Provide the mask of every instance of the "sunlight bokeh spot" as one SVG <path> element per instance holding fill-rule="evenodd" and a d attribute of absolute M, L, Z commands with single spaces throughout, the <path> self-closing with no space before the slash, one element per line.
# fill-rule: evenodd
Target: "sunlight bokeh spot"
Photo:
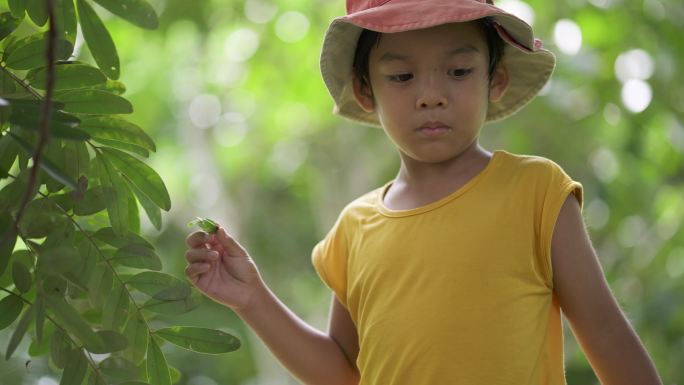
<path fill-rule="evenodd" d="M 40 377 L 35 384 L 38 385 L 58 385 L 58 383 L 55 379 L 48 377 Z"/>
<path fill-rule="evenodd" d="M 190 182 L 190 198 L 189 203 L 199 209 L 208 209 L 214 206 L 217 202 L 220 195 L 219 183 L 214 177 L 209 174 L 204 173 L 200 173 L 193 176 Z"/>
<path fill-rule="evenodd" d="M 632 79 L 637 79 L 644 80 L 648 79 L 652 76 L 654 69 L 654 63 L 652 57 L 645 51 L 641 49 L 634 49 L 622 53 L 616 59 L 614 67 L 616 77 L 622 82 L 624 83 Z"/>
<path fill-rule="evenodd" d="M 502 9 L 518 17 L 526 22 L 532 26 L 534 26 L 535 15 L 534 11 L 530 5 L 523 1 L 517 0 L 502 0 L 504 1 L 497 2 L 497 6 Z"/>
<path fill-rule="evenodd" d="M 645 110 L 650 105 L 652 98 L 652 90 L 649 84 L 643 80 L 631 79 L 623 85 L 621 94 L 622 102 L 628 110 L 634 113 L 639 113 Z"/>
<path fill-rule="evenodd" d="M 251 58 L 256 52 L 260 44 L 259 34 L 253 30 L 248 28 L 240 28 L 229 34 L 225 42 L 224 47 L 228 60 L 236 62 L 244 62 Z"/>
<path fill-rule="evenodd" d="M 684 247 L 677 247 L 669 253 L 667 258 L 666 267 L 668 275 L 673 279 L 681 277 L 684 273 Z"/>
<path fill-rule="evenodd" d="M 592 154 L 590 161 L 595 174 L 599 180 L 605 183 L 609 183 L 613 181 L 619 171 L 619 162 L 613 151 L 605 147 L 601 147 Z"/>
<path fill-rule="evenodd" d="M 262 24 L 266 23 L 270 21 L 274 18 L 277 13 L 278 9 L 276 5 L 272 3 L 260 0 L 247 0 L 244 7 L 245 15 L 247 19 L 257 24 Z"/>
<path fill-rule="evenodd" d="M 199 128 L 204 129 L 208 128 L 216 124 L 219 120 L 221 112 L 221 104 L 219 100 L 216 96 L 208 94 L 203 94 L 195 97 L 190 104 L 189 109 L 189 116 L 193 125 Z"/>
<path fill-rule="evenodd" d="M 569 19 L 561 19 L 556 22 L 554 29 L 554 40 L 560 51 L 568 55 L 575 55 L 580 51 L 582 44 L 582 33 L 578 25 L 573 21 Z"/>
<path fill-rule="evenodd" d="M 230 112 L 225 114 L 221 118 L 221 120 L 214 130 L 213 135 L 217 143 L 224 147 L 232 147 L 241 143 L 245 137 L 247 132 L 247 125 L 245 117 L 241 114 L 236 112 Z"/>
<path fill-rule="evenodd" d="M 290 12 L 283 13 L 277 20 L 275 27 L 276 34 L 283 42 L 294 43 L 304 38 L 308 32 L 310 25 L 308 18 L 304 14 L 294 11 L 288 11 Z"/>
<path fill-rule="evenodd" d="M 607 103 L 603 110 L 603 116 L 605 121 L 611 125 L 617 125 L 620 121 L 622 113 L 619 107 L 613 103 Z"/>
<path fill-rule="evenodd" d="M 641 244 L 646 240 L 648 227 L 642 216 L 637 215 L 626 217 L 621 224 L 618 234 L 618 238 L 623 247 L 633 247 Z"/>
<path fill-rule="evenodd" d="M 610 217 L 610 208 L 604 201 L 599 198 L 595 198 L 595 199 L 591 201 L 584 211 L 585 213 L 585 218 L 587 226 L 597 230 L 603 228 L 607 224 Z"/>

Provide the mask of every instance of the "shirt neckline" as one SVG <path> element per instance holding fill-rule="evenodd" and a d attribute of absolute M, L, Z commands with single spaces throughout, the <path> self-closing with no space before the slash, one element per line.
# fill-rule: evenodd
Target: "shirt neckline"
<path fill-rule="evenodd" d="M 462 195 L 476 185 L 480 180 L 484 179 L 499 162 L 506 151 L 502 150 L 497 150 L 493 152 L 491 157 L 484 169 L 455 191 L 444 197 L 425 205 L 410 209 L 395 210 L 387 207 L 384 203 L 384 197 L 394 180 L 388 182 L 380 189 L 376 197 L 376 206 L 379 212 L 384 215 L 390 217 L 402 217 L 420 214 L 436 209 L 448 203 Z"/>

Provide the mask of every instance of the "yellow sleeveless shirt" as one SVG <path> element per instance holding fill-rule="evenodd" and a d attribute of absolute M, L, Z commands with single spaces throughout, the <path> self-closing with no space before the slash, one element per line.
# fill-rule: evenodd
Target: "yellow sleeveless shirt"
<path fill-rule="evenodd" d="M 390 184 L 364 195 L 347 206 L 328 235 L 313 249 L 312 262 L 318 274 L 348 310 L 358 332 L 360 349 L 357 362 L 361 375 L 360 385 L 564 385 L 563 339 L 559 305 L 553 292 L 550 250 L 553 230 L 561 206 L 571 192 L 582 204 L 582 186 L 573 180 L 554 162 L 540 157 L 515 155 L 497 150 L 485 169 L 461 188 L 440 200 L 415 209 L 396 211 L 383 206 L 383 196 Z"/>

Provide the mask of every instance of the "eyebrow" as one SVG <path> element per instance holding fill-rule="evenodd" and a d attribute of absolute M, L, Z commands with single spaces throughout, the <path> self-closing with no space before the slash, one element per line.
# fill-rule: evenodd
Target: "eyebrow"
<path fill-rule="evenodd" d="M 446 57 L 450 57 L 465 54 L 479 52 L 478 48 L 470 44 L 466 44 L 466 45 L 453 49 L 447 52 L 444 56 Z M 409 55 L 393 52 L 386 52 L 381 56 L 379 60 L 380 62 L 397 61 L 407 61 L 412 57 Z"/>

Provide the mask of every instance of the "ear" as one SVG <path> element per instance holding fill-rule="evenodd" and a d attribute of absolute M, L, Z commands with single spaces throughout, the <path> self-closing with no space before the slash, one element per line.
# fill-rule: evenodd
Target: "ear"
<path fill-rule="evenodd" d="M 509 81 L 508 73 L 504 59 L 498 65 L 493 74 L 491 79 L 490 86 L 489 99 L 493 102 L 498 102 L 504 95 L 508 87 Z"/>
<path fill-rule="evenodd" d="M 360 108 L 366 112 L 373 112 L 375 108 L 374 104 L 374 100 L 370 86 L 362 82 L 358 77 L 354 76 L 353 83 L 353 89 L 355 98 Z"/>

